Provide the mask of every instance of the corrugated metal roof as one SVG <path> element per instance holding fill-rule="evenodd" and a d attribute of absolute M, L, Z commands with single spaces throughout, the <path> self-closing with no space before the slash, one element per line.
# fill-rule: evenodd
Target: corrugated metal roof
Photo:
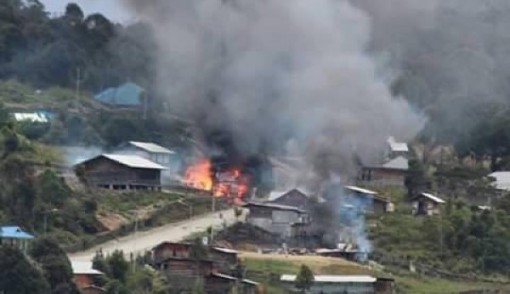
<path fill-rule="evenodd" d="M 278 199 L 287 193 L 289 191 L 272 191 L 269 195 L 267 201 L 272 202 L 270 201 L 274 201 Z"/>
<path fill-rule="evenodd" d="M 360 193 L 372 195 L 376 195 L 377 193 L 377 192 L 362 188 L 354 186 L 345 186 L 346 189 L 351 191 Z"/>
<path fill-rule="evenodd" d="M 374 283 L 378 280 L 374 277 L 366 275 L 314 275 L 314 283 Z M 296 278 L 296 275 L 287 275 L 285 274 L 281 276 L 280 280 L 286 282 L 294 282 Z"/>
<path fill-rule="evenodd" d="M 391 151 L 394 152 L 409 152 L 409 149 L 407 143 L 403 142 L 398 142 L 393 138 L 395 137 L 389 137 L 387 141 Z"/>
<path fill-rule="evenodd" d="M 238 252 L 239 251 L 231 249 L 219 247 L 214 247 L 213 249 L 224 253 L 233 254 L 237 254 Z"/>
<path fill-rule="evenodd" d="M 387 162 L 382 165 L 383 168 L 399 170 L 408 170 L 409 168 L 408 161 L 409 160 L 401 156 L 399 156 Z"/>
<path fill-rule="evenodd" d="M 103 275 L 103 273 L 95 269 L 93 269 L 93 265 L 92 262 L 86 261 L 77 261 L 71 260 L 71 264 L 73 272 L 73 274 L 77 274 L 96 275 Z"/>
<path fill-rule="evenodd" d="M 144 150 L 151 153 L 160 153 L 171 154 L 175 154 L 175 152 L 159 145 L 154 143 L 146 142 L 144 142 L 130 141 L 129 144 Z"/>
<path fill-rule="evenodd" d="M 16 226 L 3 226 L 5 227 L 0 227 L 0 237 L 3 238 L 25 239 L 34 239 L 33 235 L 30 234 L 22 230 L 20 227 Z"/>
<path fill-rule="evenodd" d="M 99 93 L 95 97 L 95 99 L 104 103 L 113 105 L 138 106 L 142 104 L 141 96 L 144 91 L 144 89 L 137 85 L 133 83 L 126 83 L 118 87 L 109 88 Z"/>
<path fill-rule="evenodd" d="M 487 176 L 495 178 L 495 182 L 491 184 L 497 188 L 497 189 L 510 191 L 510 171 L 499 171 L 497 172 L 493 172 Z"/>
<path fill-rule="evenodd" d="M 419 194 L 437 203 L 444 203 L 446 202 L 442 199 L 436 196 L 429 193 L 423 193 Z"/>
<path fill-rule="evenodd" d="M 271 203 L 261 203 L 253 202 L 249 202 L 245 204 L 244 203 L 243 207 L 247 207 L 249 208 L 250 206 L 261 207 L 272 209 L 281 210 L 295 211 L 301 213 L 306 213 L 305 211 L 297 207 L 284 205 L 277 204 Z"/>
<path fill-rule="evenodd" d="M 225 279 L 232 281 L 237 281 L 237 278 L 235 277 L 224 274 L 218 273 L 212 273 L 212 276 L 220 278 Z M 258 283 L 254 281 L 246 279 L 242 279 L 241 282 L 244 283 L 255 285 L 258 285 Z"/>
<path fill-rule="evenodd" d="M 270 201 L 274 201 L 291 192 L 294 190 L 306 196 L 307 197 L 309 197 L 310 193 L 304 189 L 302 188 L 295 188 L 285 191 L 275 191 L 271 192 L 267 201 L 272 202 Z"/>
<path fill-rule="evenodd" d="M 100 156 L 102 156 L 119 163 L 126 166 L 134 168 L 153 169 L 165 170 L 166 168 L 156 163 L 142 157 L 134 155 L 130 155 L 108 154 L 103 154 Z"/>

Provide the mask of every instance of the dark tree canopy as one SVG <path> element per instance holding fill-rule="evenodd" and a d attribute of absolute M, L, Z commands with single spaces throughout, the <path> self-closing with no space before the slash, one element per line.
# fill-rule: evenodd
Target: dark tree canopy
<path fill-rule="evenodd" d="M 152 78 L 152 51 L 155 47 L 150 33 L 145 26 L 136 24 L 126 27 L 112 23 L 107 17 L 98 13 L 86 15 L 77 3 L 69 3 L 66 7 L 64 15 L 60 17 L 52 17 L 44 10 L 44 6 L 35 0 L 29 1 L 9 0 L 0 2 L 0 79 L 17 79 L 37 87 L 45 88 L 55 86 L 74 88 L 79 78 L 83 89 L 94 92 L 131 80 L 145 86 Z"/>
<path fill-rule="evenodd" d="M 2 269 L 0 272 L 0 292 L 7 294 L 51 294 L 50 287 L 43 275 L 38 269 L 33 266 L 19 250 L 8 247 L 4 247 L 0 246 L 0 266 Z"/>
<path fill-rule="evenodd" d="M 53 293 L 62 293 L 77 294 L 79 293 L 73 281 L 73 275 L 70 262 L 66 254 L 59 246 L 57 242 L 52 239 L 44 237 L 33 242 L 30 253 L 33 259 L 39 263 L 43 267 L 44 274 L 52 289 Z"/>
<path fill-rule="evenodd" d="M 310 268 L 309 267 L 305 265 L 301 265 L 300 270 L 297 276 L 296 277 L 295 283 L 295 287 L 300 290 L 304 293 L 311 288 L 314 282 L 314 275 Z"/>

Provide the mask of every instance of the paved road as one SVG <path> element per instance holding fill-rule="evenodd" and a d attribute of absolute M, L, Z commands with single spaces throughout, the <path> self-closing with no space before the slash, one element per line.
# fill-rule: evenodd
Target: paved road
<path fill-rule="evenodd" d="M 172 241 L 176 242 L 181 240 L 192 234 L 205 231 L 210 225 L 214 228 L 221 228 L 225 221 L 229 226 L 235 222 L 235 213 L 232 209 L 204 215 L 198 216 L 188 220 L 170 224 L 160 227 L 130 235 L 101 244 L 85 251 L 74 253 L 69 255 L 69 259 L 87 261 L 91 260 L 100 248 L 104 254 L 109 254 L 116 250 L 122 250 L 128 257 L 132 252 L 135 256 L 137 253 L 141 254 L 158 244 L 164 241 Z M 219 217 L 221 212 L 222 218 Z"/>

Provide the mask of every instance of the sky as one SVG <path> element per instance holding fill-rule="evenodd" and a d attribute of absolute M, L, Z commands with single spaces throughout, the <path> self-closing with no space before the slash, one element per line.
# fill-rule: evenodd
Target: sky
<path fill-rule="evenodd" d="M 99 12 L 106 16 L 109 19 L 116 22 L 126 22 L 132 19 L 127 11 L 119 4 L 120 0 L 40 0 L 45 6 L 47 11 L 51 13 L 63 13 L 67 4 L 71 2 L 77 3 L 82 9 L 86 15 L 93 13 Z"/>

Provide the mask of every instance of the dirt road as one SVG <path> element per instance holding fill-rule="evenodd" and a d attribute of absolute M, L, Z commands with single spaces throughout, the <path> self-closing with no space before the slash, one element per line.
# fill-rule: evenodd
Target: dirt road
<path fill-rule="evenodd" d="M 224 224 L 231 225 L 236 221 L 234 210 L 230 209 L 209 214 L 198 216 L 191 219 L 163 226 L 146 231 L 134 233 L 130 235 L 99 245 L 85 251 L 74 253 L 69 255 L 69 259 L 88 261 L 92 259 L 97 251 L 101 249 L 104 254 L 109 254 L 116 250 L 122 250 L 128 257 L 131 253 L 135 254 L 142 254 L 163 241 L 180 241 L 190 235 L 196 233 L 203 232 L 210 226 L 217 229 L 221 228 Z M 220 213 L 222 217 L 220 219 Z"/>

